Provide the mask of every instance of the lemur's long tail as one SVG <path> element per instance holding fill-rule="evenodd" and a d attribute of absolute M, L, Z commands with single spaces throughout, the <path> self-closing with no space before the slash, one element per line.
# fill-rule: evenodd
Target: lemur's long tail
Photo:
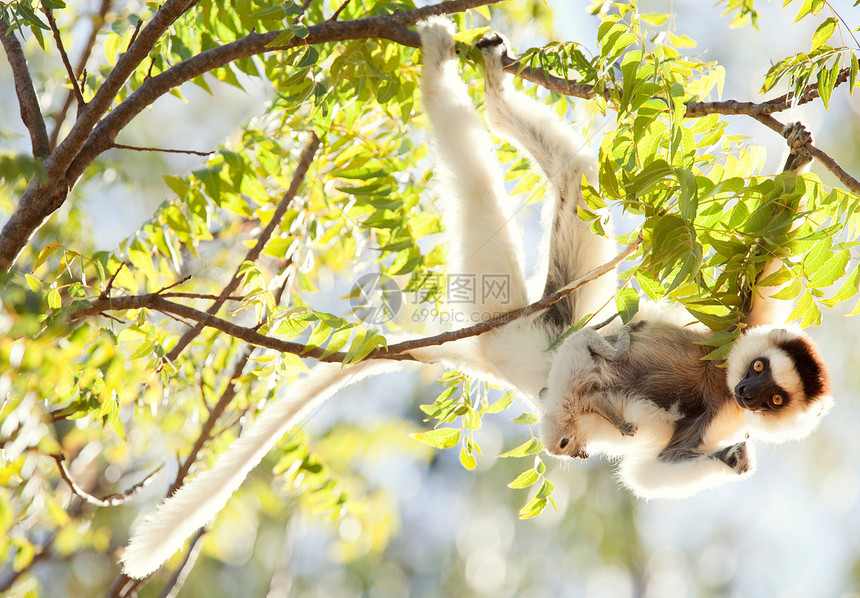
<path fill-rule="evenodd" d="M 193 532 L 213 519 L 252 469 L 291 426 L 298 422 L 316 405 L 332 396 L 336 391 L 363 378 L 402 367 L 397 361 L 374 360 L 347 367 L 336 364 L 317 364 L 309 375 L 290 386 L 288 395 L 274 402 L 265 409 L 246 432 L 237 439 L 219 458 L 213 468 L 198 475 L 167 499 L 152 513 L 147 516 L 135 532 L 121 559 L 124 573 L 132 578 L 141 578 L 153 572 L 176 551 Z"/>

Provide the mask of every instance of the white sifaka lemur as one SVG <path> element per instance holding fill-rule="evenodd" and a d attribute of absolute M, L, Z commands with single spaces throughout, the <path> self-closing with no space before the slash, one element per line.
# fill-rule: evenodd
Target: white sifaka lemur
<path fill-rule="evenodd" d="M 570 335 L 553 351 L 547 350 L 557 338 L 586 315 L 600 313 L 616 292 L 617 281 L 611 274 L 592 281 L 548 309 L 476 336 L 411 352 L 418 361 L 441 362 L 517 390 L 532 400 L 541 414 L 540 437 L 548 453 L 581 458 L 594 451 L 620 457 L 619 476 L 624 484 L 640 497 L 686 497 L 704 488 L 749 476 L 755 464 L 749 438 L 775 442 L 807 435 L 831 405 L 827 372 L 810 339 L 796 327 L 761 325 L 748 327 L 731 348 L 726 366 L 702 359 L 710 350 L 698 342 L 711 334 L 705 327 L 687 325 L 674 309 L 645 304 L 631 324 L 584 329 Z M 430 122 L 449 245 L 448 272 L 506 277 L 510 287 L 507 296 L 479 296 L 474 303 L 456 308 L 482 314 L 499 314 L 529 305 L 523 262 L 503 204 L 506 197 L 502 177 L 492 154 L 492 141 L 459 76 L 451 21 L 436 16 L 418 25 L 423 49 L 423 103 Z M 614 242 L 593 232 L 576 214 L 582 200 L 582 176 L 595 181 L 595 160 L 581 151 L 584 143 L 544 105 L 515 91 L 501 66 L 506 47 L 497 35 L 478 42 L 484 57 L 486 115 L 493 132 L 517 145 L 547 177 L 551 190 L 547 268 L 543 296 L 549 295 L 615 257 Z M 279 439 L 314 406 L 344 386 L 370 375 L 403 367 L 400 362 L 373 360 L 347 367 L 321 363 L 262 412 L 248 430 L 219 457 L 214 467 L 190 480 L 139 525 L 123 555 L 124 571 L 132 577 L 143 577 L 158 568 L 197 529 L 213 519 L 245 477 Z M 760 290 L 747 321 L 753 325 L 774 321 L 768 289 Z M 797 149 L 809 140 L 804 128 L 798 127 L 790 134 Z"/>

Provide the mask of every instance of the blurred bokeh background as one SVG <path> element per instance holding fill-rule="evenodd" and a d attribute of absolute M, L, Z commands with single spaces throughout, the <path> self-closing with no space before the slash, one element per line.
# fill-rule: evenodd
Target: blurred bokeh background
<path fill-rule="evenodd" d="M 565 464 L 545 458 L 558 509 L 547 508 L 540 516 L 522 521 L 516 514 L 530 494 L 506 486 L 535 459 L 496 459 L 496 455 L 529 439 L 526 427 L 509 422 L 530 406 L 516 402 L 503 413 L 486 417 L 474 437 L 483 449 L 474 472 L 463 469 L 456 450 L 432 451 L 408 436 L 427 427 L 418 405 L 431 403 L 444 388 L 435 382 L 436 370 L 372 378 L 338 395 L 310 418 L 301 431 L 341 478 L 342 485 L 365 497 L 363 514 L 334 520 L 313 516 L 298 506 L 301 500 L 270 488 L 273 455 L 257 470 L 203 539 L 201 556 L 179 594 L 187 598 L 259 597 L 280 598 L 490 596 L 494 598 L 771 597 L 860 597 L 860 442 L 858 320 L 835 311 L 825 314 L 823 325 L 811 331 L 831 368 L 837 405 L 818 431 L 802 442 L 757 447 L 758 471 L 750 480 L 713 489 L 684 501 L 638 501 L 616 482 L 612 464 L 600 459 Z M 695 0 L 640 1 L 642 12 L 672 11 L 675 29 L 696 39 L 696 55 L 726 66 L 725 98 L 760 101 L 759 84 L 770 65 L 808 41 L 815 24 L 792 24 L 794 11 L 783 11 L 779 3 L 757 3 L 760 31 L 747 26 L 730 29 L 721 7 Z M 188 103 L 167 97 L 136 119 L 120 140 L 130 144 L 212 148 L 261 110 L 270 92 L 249 83 L 247 93 L 223 84 L 211 96 L 196 88 L 183 89 Z M 113 182 L 110 173 L 88 186 L 85 211 L 89 224 L 80 230 L 108 250 L 136 229 L 171 192 L 161 181 L 164 174 L 181 175 L 203 163 L 203 158 L 147 153 Z M 50 597 L 105 596 L 118 570 L 106 554 L 85 550 L 37 564 L 31 571 Z M 860 172 L 857 144 L 860 97 L 836 92 L 828 112 L 816 102 L 783 115 L 786 120 L 803 120 L 815 133 L 816 141 L 853 173 Z M 598 22 L 579 0 L 549 0 L 553 31 L 543 21 L 497 23 L 518 51 L 548 39 L 576 40 L 593 49 Z M 115 540 L 164 494 L 172 473 L 171 466 L 131 504 L 96 513 L 92 527 L 110 529 Z M 0 60 L 0 106 L 5 147 L 26 142 L 23 129 L 5 116 L 18 114 L 8 64 Z M 732 118 L 731 131 L 750 136 L 768 149 L 768 172 L 778 171 L 785 142 L 750 119 Z M 523 210 L 521 224 L 532 241 L 540 234 L 536 210 Z M 102 447 L 78 455 L 75 473 L 83 476 Z M 146 449 L 168 455 L 177 449 L 152 436 Z M 860 24 L 858 9 L 843 1 L 838 7 L 854 26 Z M 11 596 L 27 596 L 33 586 L 28 582 L 13 587 Z M 160 584 L 151 583 L 141 595 L 158 596 Z M 620 218 L 620 233 L 634 225 Z M 0 575 L 10 575 L 8 562 Z"/>

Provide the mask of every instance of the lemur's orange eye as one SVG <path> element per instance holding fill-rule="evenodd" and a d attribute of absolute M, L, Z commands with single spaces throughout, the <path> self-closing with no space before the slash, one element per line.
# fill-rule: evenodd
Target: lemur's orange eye
<path fill-rule="evenodd" d="M 753 362 L 753 369 L 755 372 L 759 372 L 763 371 L 764 367 L 764 363 L 761 360 L 757 360 Z"/>
<path fill-rule="evenodd" d="M 784 400 L 783 396 L 779 394 L 775 394 L 772 398 L 772 403 L 776 406 L 780 406 L 783 404 Z"/>

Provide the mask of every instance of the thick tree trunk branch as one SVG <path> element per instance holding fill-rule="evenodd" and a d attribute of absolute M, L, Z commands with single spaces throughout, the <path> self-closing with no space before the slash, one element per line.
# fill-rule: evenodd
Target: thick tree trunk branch
<path fill-rule="evenodd" d="M 45 178 L 32 181 L 21 197 L 17 207 L 0 233 L 0 271 L 8 270 L 33 233 L 42 225 L 45 220 L 65 202 L 68 192 L 78 177 L 69 177 L 69 166 L 78 154 L 98 121 L 110 107 L 114 99 L 134 70 L 147 56 L 159 38 L 175 20 L 194 5 L 197 0 L 166 0 L 130 46 L 120 57 L 111 72 L 90 102 L 83 106 L 69 134 L 63 141 L 45 160 Z M 48 143 L 46 130 L 44 132 L 44 144 Z M 3 34 L 4 47 L 8 36 Z"/>
<path fill-rule="evenodd" d="M 30 135 L 33 156 L 40 159 L 46 157 L 49 152 L 49 142 L 45 122 L 39 106 L 38 100 L 21 45 L 15 34 L 11 32 L 5 18 L 0 17 L 0 39 L 12 71 L 16 93 L 18 98 L 21 118 Z"/>
<path fill-rule="evenodd" d="M 147 55 L 157 40 L 172 23 L 195 4 L 197 0 L 166 0 L 119 60 L 96 94 L 81 111 L 70 133 L 46 161 L 46 180 L 32 183 L 23 194 L 16 209 L 0 234 L 0 271 L 8 270 L 33 233 L 65 200 L 69 190 L 78 178 L 100 153 L 111 147 L 117 135 L 134 117 L 164 94 L 195 77 L 234 61 L 277 49 L 267 47 L 281 32 L 249 35 L 239 40 L 201 53 L 170 68 L 145 82 L 99 122 L 128 78 Z M 294 38 L 287 48 L 311 44 L 371 38 L 381 38 L 413 46 L 419 46 L 418 36 L 406 27 L 432 15 L 461 12 L 470 8 L 496 3 L 502 0 L 449 0 L 438 4 L 378 17 L 371 17 L 342 22 L 329 21 L 310 27 L 307 39 Z"/>
<path fill-rule="evenodd" d="M 130 45 L 127 51 L 121 54 L 116 64 L 91 100 L 80 112 L 70 133 L 57 148 L 49 160 L 48 171 L 49 176 L 63 176 L 69 185 L 74 184 L 74 179 L 69 179 L 65 172 L 72 160 L 77 156 L 99 119 L 107 112 L 117 95 L 133 72 L 148 55 L 160 37 L 179 17 L 196 4 L 197 0 L 166 0 Z"/>

